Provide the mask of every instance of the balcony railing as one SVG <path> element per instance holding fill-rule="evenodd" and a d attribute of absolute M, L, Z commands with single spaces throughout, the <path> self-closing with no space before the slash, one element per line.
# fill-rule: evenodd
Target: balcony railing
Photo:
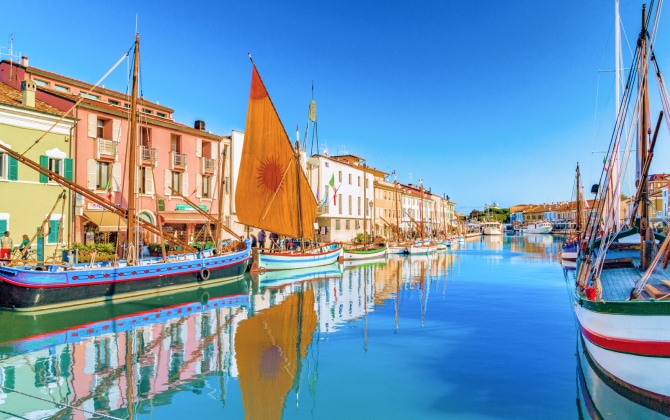
<path fill-rule="evenodd" d="M 101 155 L 116 157 L 117 153 L 117 142 L 110 140 L 99 138 L 97 140 L 98 150 L 98 154 Z"/>
<path fill-rule="evenodd" d="M 205 173 L 211 173 L 213 174 L 215 170 L 216 161 L 215 159 L 203 158 L 202 161 L 202 172 Z"/>
<path fill-rule="evenodd" d="M 151 150 L 146 146 L 141 146 L 140 151 L 141 149 L 141 162 L 144 163 L 149 163 L 154 166 L 156 165 L 157 159 L 158 150 L 156 148 L 152 148 Z"/>
<path fill-rule="evenodd" d="M 174 152 L 172 152 L 172 161 L 173 167 L 185 168 L 187 163 L 187 155 Z"/>

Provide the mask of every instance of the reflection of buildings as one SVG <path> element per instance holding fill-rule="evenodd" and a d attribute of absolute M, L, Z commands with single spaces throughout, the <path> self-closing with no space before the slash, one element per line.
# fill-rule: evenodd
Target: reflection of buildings
<path fill-rule="evenodd" d="M 537 234 L 532 235 L 517 235 L 504 238 L 509 242 L 511 251 L 531 254 L 532 256 L 551 261 L 559 261 L 558 256 L 565 237 L 561 235 Z"/>
<path fill-rule="evenodd" d="M 202 375 L 219 373 L 223 376 L 238 376 L 233 356 L 233 340 L 238 323 L 248 316 L 248 294 L 238 294 L 213 298 L 156 309 L 142 311 L 93 323 L 72 327 L 65 331 L 49 332 L 4 344 L 2 350 L 12 349 L 13 355 L 0 360 L 0 408 L 22 418 L 44 418 L 58 415 L 64 418 L 90 418 L 94 412 L 124 418 L 131 415 L 133 411 L 150 412 L 151 407 L 170 404 L 172 395 L 187 383 L 199 387 L 198 380 Z M 219 398 L 224 398 L 225 389 L 221 386 Z M 54 403 L 68 404 L 64 409 Z M 39 396 L 42 401 L 26 395 Z M 44 315 L 59 316 L 64 314 Z"/>

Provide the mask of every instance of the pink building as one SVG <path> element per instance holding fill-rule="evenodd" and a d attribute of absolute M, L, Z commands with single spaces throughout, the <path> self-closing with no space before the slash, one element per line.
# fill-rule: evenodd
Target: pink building
<path fill-rule="evenodd" d="M 201 208 L 214 215 L 218 215 L 218 197 L 223 197 L 224 223 L 230 225 L 231 194 L 229 186 L 230 164 L 226 162 L 230 145 L 230 137 L 207 133 L 204 121 L 196 121 L 193 127 L 174 122 L 172 109 L 140 98 L 138 102 L 139 123 L 137 145 L 136 189 L 133 193 L 140 216 L 155 224 L 159 213 L 162 218 L 164 230 L 172 233 L 185 241 L 205 240 L 209 225 L 206 218 L 199 214 L 171 189 L 187 197 Z M 73 133 L 74 178 L 76 183 L 125 207 L 128 198 L 125 170 L 133 165 L 127 165 L 130 99 L 128 95 L 105 88 L 96 88 L 90 91 L 94 85 L 29 66 L 25 56 L 20 63 L 3 60 L 0 64 L 0 81 L 19 90 L 22 80 L 32 79 L 37 86 L 36 98 L 63 111 L 70 110 L 77 101 L 82 100 L 71 113 L 77 120 Z M 115 242 L 118 235 L 125 235 L 125 222 L 108 212 L 104 212 L 95 204 L 79 196 L 71 208 L 73 224 L 71 240 L 81 242 L 94 239 Z M 157 238 L 144 233 L 144 243 L 157 242 Z"/>

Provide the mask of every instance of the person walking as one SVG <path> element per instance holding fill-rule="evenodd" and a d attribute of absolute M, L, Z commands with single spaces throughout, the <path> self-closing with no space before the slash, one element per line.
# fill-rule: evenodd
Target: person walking
<path fill-rule="evenodd" d="M 258 244 L 261 249 L 265 248 L 266 234 L 266 233 L 262 228 L 258 233 Z"/>
<path fill-rule="evenodd" d="M 19 245 L 19 249 L 21 253 L 21 258 L 25 261 L 28 257 L 29 246 L 30 240 L 28 236 L 29 235 L 24 234 L 22 238 L 23 239 L 21 244 Z"/>
<path fill-rule="evenodd" d="M 11 261 L 11 249 L 13 244 L 10 235 L 10 231 L 5 231 L 4 236 L 0 237 L 0 261 L 5 261 L 8 265 Z"/>

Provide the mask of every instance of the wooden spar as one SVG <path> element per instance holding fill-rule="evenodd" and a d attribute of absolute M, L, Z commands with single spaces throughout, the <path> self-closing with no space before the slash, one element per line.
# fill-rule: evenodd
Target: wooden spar
<path fill-rule="evenodd" d="M 216 222 L 216 233 L 215 237 L 217 254 L 220 254 L 222 245 L 221 236 L 221 230 L 223 226 L 221 222 L 223 215 L 223 196 L 225 180 L 225 173 L 227 158 L 228 145 L 224 145 L 223 150 L 221 156 L 221 167 L 219 175 L 220 179 L 219 185 L 218 204 L 218 216 Z M 239 239 L 240 237 L 235 236 Z"/>
<path fill-rule="evenodd" d="M 639 85 L 642 96 L 641 101 L 638 134 L 639 132 L 638 155 L 641 163 L 646 165 L 648 154 L 648 146 L 649 112 L 648 77 L 647 73 L 648 69 L 647 48 L 646 5 L 643 5 L 642 14 L 642 29 L 638 39 L 641 57 L 640 58 Z M 646 269 L 651 259 L 651 255 L 647 255 L 645 247 L 645 241 L 647 240 L 648 222 L 648 189 L 647 176 L 639 178 L 638 193 L 640 199 L 643 204 L 640 209 L 640 228 L 639 226 L 641 252 L 640 259 L 640 269 Z"/>
<path fill-rule="evenodd" d="M 136 160 L 137 113 L 137 101 L 139 62 L 139 35 L 137 32 L 135 42 L 135 53 L 133 65 L 130 116 L 130 131 L 128 141 L 128 146 L 129 150 L 128 157 L 128 210 L 129 217 L 127 223 L 127 233 L 128 253 L 127 258 L 129 264 L 136 262 L 137 250 L 134 248 L 135 244 L 135 220 L 134 216 L 136 212 L 135 201 L 135 182 Z"/>
<path fill-rule="evenodd" d="M 364 163 L 363 166 L 364 181 L 363 184 L 363 208 L 363 237 L 364 249 L 367 249 L 367 219 L 366 215 L 367 207 L 366 190 L 367 184 L 367 180 L 366 163 Z"/>
<path fill-rule="evenodd" d="M 299 140 L 296 140 L 296 146 L 294 152 L 295 155 L 296 171 L 295 173 L 296 177 L 295 185 L 296 183 L 297 207 L 297 218 L 298 234 L 300 242 L 300 249 L 303 250 L 304 248 L 304 235 L 302 221 L 302 203 L 301 190 L 300 177 L 302 169 L 300 163 L 300 145 Z"/>
<path fill-rule="evenodd" d="M 397 235 L 397 240 L 399 243 L 400 239 L 400 228 L 399 219 L 398 198 L 398 193 L 397 189 L 398 183 L 396 178 L 395 171 L 394 172 L 394 184 L 395 200 L 395 204 L 396 210 L 395 208 Z"/>
<path fill-rule="evenodd" d="M 661 111 L 658 118 L 653 137 L 648 150 L 647 151 L 647 157 L 644 161 L 640 177 L 642 179 L 647 179 L 652 159 L 654 155 L 654 150 L 657 138 L 664 113 L 665 112 Z M 641 187 L 636 191 L 636 195 L 633 201 L 633 206 L 629 220 L 629 224 L 632 226 L 634 222 L 640 202 L 641 202 L 643 191 Z"/>
<path fill-rule="evenodd" d="M 44 175 L 49 179 L 70 190 L 84 197 L 108 211 L 127 220 L 129 219 L 129 214 L 127 210 L 99 196 L 87 189 L 82 187 L 59 174 L 29 159 L 0 143 L 0 149 L 19 162 Z M 189 245 L 170 234 L 164 233 L 154 225 L 134 215 L 135 222 L 147 230 L 157 235 L 164 234 L 169 242 L 182 247 L 190 252 L 198 251 Z"/>
<path fill-rule="evenodd" d="M 210 222 L 216 224 L 218 223 L 218 219 L 213 216 L 201 208 L 195 203 L 180 193 L 170 186 L 170 189 L 173 195 L 176 195 L 183 199 L 183 200 L 200 214 L 207 218 Z M 242 237 L 238 235 L 225 225 L 221 225 L 221 227 L 240 241 L 244 241 Z"/>

